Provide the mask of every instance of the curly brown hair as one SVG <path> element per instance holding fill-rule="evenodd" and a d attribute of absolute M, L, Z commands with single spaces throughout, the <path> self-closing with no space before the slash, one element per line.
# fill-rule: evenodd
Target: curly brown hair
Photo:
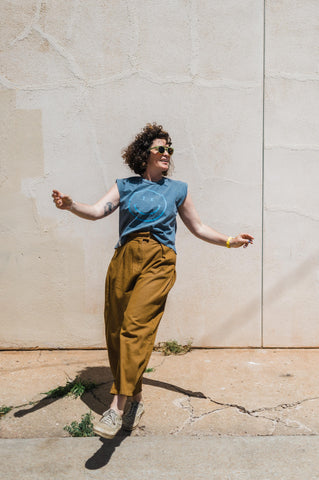
<path fill-rule="evenodd" d="M 154 140 L 158 138 L 166 140 L 168 146 L 170 146 L 172 142 L 168 132 L 164 130 L 162 126 L 155 123 L 148 123 L 141 132 L 136 135 L 134 140 L 127 148 L 123 150 L 122 157 L 124 159 L 124 163 L 128 165 L 136 174 L 143 176 L 146 170 L 148 157 L 149 157 L 149 150 Z M 168 171 L 163 173 L 166 177 Z"/>

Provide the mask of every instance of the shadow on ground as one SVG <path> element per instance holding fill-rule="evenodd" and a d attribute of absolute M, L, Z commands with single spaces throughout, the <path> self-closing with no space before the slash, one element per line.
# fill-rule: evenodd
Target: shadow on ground
<path fill-rule="evenodd" d="M 112 396 L 109 392 L 113 379 L 110 368 L 102 366 L 96 367 L 89 367 L 79 372 L 76 376 L 83 382 L 96 384 L 96 387 L 92 390 L 84 393 L 81 397 L 82 401 L 95 413 L 100 415 L 104 412 L 106 407 L 112 402 Z M 147 378 L 143 378 L 143 384 L 172 391 L 181 393 L 190 397 L 201 398 L 207 398 L 202 392 L 194 392 L 183 388 L 176 385 L 161 381 Z M 45 407 L 57 401 L 62 397 L 53 397 L 48 395 L 37 402 L 30 408 L 24 408 L 19 410 L 14 413 L 14 417 L 21 417 Z"/>
<path fill-rule="evenodd" d="M 101 415 L 108 407 L 112 400 L 112 396 L 109 392 L 113 379 L 110 367 L 98 366 L 96 367 L 88 367 L 78 373 L 77 376 L 83 383 L 92 383 L 97 384 L 95 388 L 85 393 L 81 396 L 81 400 L 96 414 Z M 112 439 L 100 439 L 102 444 L 98 451 L 90 458 L 86 461 L 85 466 L 87 469 L 94 470 L 104 467 L 110 460 L 115 450 L 131 433 L 122 430 Z M 202 398 L 207 398 L 202 392 L 194 392 L 190 390 L 186 390 L 179 386 L 161 381 L 148 378 L 143 378 L 143 384 L 172 391 L 181 393 L 189 397 Z M 19 410 L 14 413 L 14 417 L 21 417 L 45 407 L 59 400 L 62 397 L 53 397 L 48 395 L 29 408 L 24 408 Z"/>

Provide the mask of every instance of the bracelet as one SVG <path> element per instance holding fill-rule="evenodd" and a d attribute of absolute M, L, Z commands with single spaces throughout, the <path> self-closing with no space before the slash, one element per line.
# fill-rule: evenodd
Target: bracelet
<path fill-rule="evenodd" d="M 226 242 L 226 246 L 227 248 L 231 248 L 230 243 L 230 241 L 234 238 L 231 236 L 229 236 Z"/>

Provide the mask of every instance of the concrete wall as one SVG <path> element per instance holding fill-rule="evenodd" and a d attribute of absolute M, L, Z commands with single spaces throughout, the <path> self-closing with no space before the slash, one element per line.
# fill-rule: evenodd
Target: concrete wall
<path fill-rule="evenodd" d="M 122 164 L 120 151 L 147 122 L 160 122 L 171 133 L 176 151 L 174 178 L 186 181 L 203 220 L 229 236 L 246 230 L 255 236 L 255 245 L 247 249 L 230 250 L 203 243 L 191 235 L 179 220 L 177 240 L 178 255 L 177 282 L 170 296 L 157 340 L 173 338 L 183 342 L 191 338 L 196 346 L 317 346 L 319 329 L 318 206 L 318 56 L 319 34 L 317 23 L 319 5 L 317 1 L 259 0 L 75 0 L 68 2 L 60 0 L 14 0 L 0 3 L 1 197 L 2 268 L 1 273 L 2 315 L 0 345 L 4 347 L 104 347 L 103 296 L 105 272 L 117 239 L 118 213 L 98 222 L 89 222 L 54 208 L 50 195 L 52 187 L 68 193 L 76 200 L 91 203 L 101 197 L 117 177 L 129 176 L 130 172 Z"/>
<path fill-rule="evenodd" d="M 319 3 L 315 1 L 298 1 L 280 0 L 267 2 L 266 17 L 266 76 L 264 182 L 264 311 L 263 320 L 265 345 L 284 346 L 319 346 L 319 245 L 317 240 L 319 232 L 319 192 L 318 188 L 319 172 L 319 72 L 318 68 L 319 48 Z"/>

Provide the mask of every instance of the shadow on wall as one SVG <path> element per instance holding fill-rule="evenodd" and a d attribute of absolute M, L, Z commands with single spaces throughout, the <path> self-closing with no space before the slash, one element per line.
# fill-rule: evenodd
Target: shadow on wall
<path fill-rule="evenodd" d="M 319 267 L 318 266 L 319 250 L 312 254 L 292 272 L 283 277 L 266 290 L 264 290 L 263 303 L 265 305 L 269 305 L 281 300 L 282 295 L 294 287 L 304 279 L 305 277 L 310 275 L 310 272 Z M 254 299 L 236 312 L 227 318 L 222 323 L 215 331 L 217 338 L 221 338 L 223 332 L 227 332 L 231 328 L 232 330 L 237 329 L 237 330 L 243 327 L 247 318 L 251 318 L 251 316 L 256 314 L 256 312 L 260 311 L 260 297 Z M 261 338 L 260 346 L 263 346 L 263 339 Z"/>

